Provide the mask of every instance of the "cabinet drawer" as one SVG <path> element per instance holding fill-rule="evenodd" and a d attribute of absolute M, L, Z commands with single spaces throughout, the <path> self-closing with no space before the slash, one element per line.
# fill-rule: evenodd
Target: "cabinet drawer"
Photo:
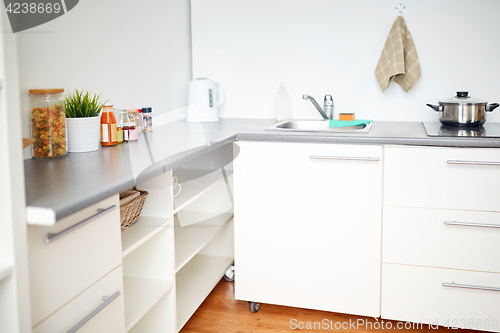
<path fill-rule="evenodd" d="M 500 149 L 483 149 L 423 147 L 385 147 L 384 184 L 384 204 L 388 206 L 398 206 L 432 208 L 473 210 L 500 211 L 500 202 L 497 197 L 500 187 Z"/>
<path fill-rule="evenodd" d="M 382 264 L 382 291 L 381 314 L 384 319 L 389 319 L 425 323 L 435 323 L 446 326 L 458 326 L 496 332 L 500 332 L 500 292 L 491 290 L 462 288 L 460 286 L 496 288 L 500 291 L 500 274 L 435 268 L 387 264 Z M 455 287 L 442 286 L 444 282 L 451 285 L 454 281 Z"/>
<path fill-rule="evenodd" d="M 121 264 L 121 251 L 119 207 L 118 194 L 91 206 L 57 222 L 55 226 L 49 228 L 45 227 L 32 226 L 28 227 L 28 239 L 32 312 L 32 325 L 36 325 L 116 267 Z M 56 234 L 96 214 L 99 209 L 105 209 L 113 206 L 117 205 L 115 209 L 111 210 L 92 221 L 46 244 L 47 234 Z"/>
<path fill-rule="evenodd" d="M 494 272 L 500 273 L 500 260 L 491 254 L 500 253 L 500 213 L 450 210 L 390 207 L 384 207 L 383 216 L 383 241 L 382 262 L 472 270 Z"/>
<path fill-rule="evenodd" d="M 125 331 L 122 266 L 121 265 L 104 277 L 56 312 L 33 329 L 33 333 L 52 333 L 67 332 L 91 314 L 96 314 L 86 322 L 78 329 L 78 333 L 122 333 Z M 107 296 L 109 299 L 102 299 Z"/>

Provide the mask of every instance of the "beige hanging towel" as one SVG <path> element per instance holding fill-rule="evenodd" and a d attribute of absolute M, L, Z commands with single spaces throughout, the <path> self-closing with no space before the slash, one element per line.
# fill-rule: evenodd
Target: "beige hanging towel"
<path fill-rule="evenodd" d="M 407 92 L 413 88 L 421 76 L 421 69 L 414 41 L 402 15 L 397 17 L 390 31 L 375 71 L 376 77 L 383 92 L 387 89 L 391 81 L 395 81 Z"/>

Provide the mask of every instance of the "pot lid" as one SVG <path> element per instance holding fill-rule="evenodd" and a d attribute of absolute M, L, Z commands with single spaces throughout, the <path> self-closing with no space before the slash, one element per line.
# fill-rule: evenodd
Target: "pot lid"
<path fill-rule="evenodd" d="M 445 99 L 439 101 L 439 103 L 463 104 L 487 104 L 487 101 L 471 97 L 467 94 L 469 93 L 465 91 L 458 91 L 454 97 Z"/>

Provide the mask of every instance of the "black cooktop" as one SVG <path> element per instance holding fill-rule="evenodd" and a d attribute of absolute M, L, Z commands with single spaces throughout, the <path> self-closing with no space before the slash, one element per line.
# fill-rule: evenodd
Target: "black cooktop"
<path fill-rule="evenodd" d="M 486 123 L 480 127 L 456 127 L 444 126 L 439 122 L 423 122 L 423 124 L 428 136 L 437 137 L 479 137 L 496 138 L 500 138 L 500 123 Z"/>

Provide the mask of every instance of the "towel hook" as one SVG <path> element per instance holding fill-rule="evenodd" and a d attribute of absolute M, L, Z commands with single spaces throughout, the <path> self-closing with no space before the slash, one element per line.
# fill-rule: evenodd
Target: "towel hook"
<path fill-rule="evenodd" d="M 401 4 L 398 4 L 395 8 L 398 13 L 398 15 L 402 15 L 404 11 L 406 8 L 406 7 L 403 3 L 399 3 Z"/>

